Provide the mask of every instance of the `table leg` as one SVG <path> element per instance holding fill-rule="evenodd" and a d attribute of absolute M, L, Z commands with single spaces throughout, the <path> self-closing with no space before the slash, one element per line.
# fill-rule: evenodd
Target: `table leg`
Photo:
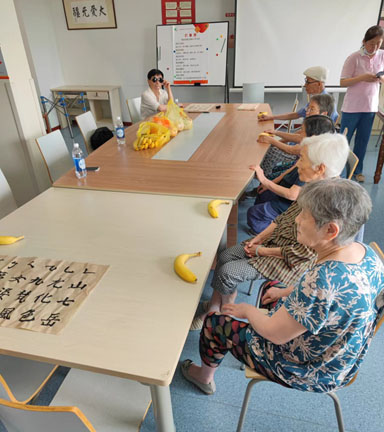
<path fill-rule="evenodd" d="M 227 225 L 227 247 L 229 247 L 233 246 L 237 244 L 237 240 L 238 218 L 238 204 L 237 202 L 233 204 L 228 220 Z"/>
<path fill-rule="evenodd" d="M 381 142 L 380 147 L 378 155 L 376 170 L 374 176 L 374 184 L 380 183 L 379 182 L 381 178 L 381 175 L 384 162 L 384 133 L 381 140 Z"/>
<path fill-rule="evenodd" d="M 169 386 L 164 386 L 150 385 L 151 394 L 152 398 L 153 408 L 156 424 L 156 432 L 174 432 L 176 431 L 173 418 L 172 406 Z"/>

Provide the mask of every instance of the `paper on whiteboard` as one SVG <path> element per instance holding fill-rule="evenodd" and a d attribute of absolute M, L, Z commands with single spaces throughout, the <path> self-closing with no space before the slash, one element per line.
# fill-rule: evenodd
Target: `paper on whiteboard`
<path fill-rule="evenodd" d="M 174 55 L 173 59 L 174 81 L 175 84 L 186 84 L 195 83 L 208 84 L 208 60 L 209 38 L 206 32 L 201 33 L 196 31 L 195 25 L 191 24 L 190 26 L 174 26 L 173 37 L 173 47 Z"/>

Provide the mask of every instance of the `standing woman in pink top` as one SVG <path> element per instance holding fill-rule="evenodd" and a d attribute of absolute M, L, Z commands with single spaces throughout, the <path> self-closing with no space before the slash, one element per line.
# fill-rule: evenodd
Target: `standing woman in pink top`
<path fill-rule="evenodd" d="M 383 43 L 384 31 L 380 26 L 376 25 L 369 28 L 364 37 L 361 49 L 348 57 L 345 62 L 342 71 L 340 81 L 341 86 L 348 87 L 342 107 L 341 134 L 346 127 L 348 130 L 347 136 L 349 143 L 355 131 L 356 131 L 354 151 L 359 159 L 355 172 L 355 179 L 360 182 L 364 182 L 365 178 L 363 174 L 363 162 L 371 132 L 375 114 L 378 111 L 380 82 L 384 82 L 384 76 L 376 76 L 379 72 L 384 71 L 384 50 L 379 49 Z"/>

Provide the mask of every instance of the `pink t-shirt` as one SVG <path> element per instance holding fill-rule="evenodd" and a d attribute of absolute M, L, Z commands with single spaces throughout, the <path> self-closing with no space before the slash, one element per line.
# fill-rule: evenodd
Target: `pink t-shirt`
<path fill-rule="evenodd" d="M 375 112 L 378 110 L 379 100 L 379 90 L 380 86 L 379 82 L 364 82 L 362 81 L 348 87 L 344 100 L 342 108 L 342 112 L 347 112 L 351 113 L 356 112 Z M 341 78 L 352 78 L 359 75 L 367 73 L 371 73 L 375 74 L 384 70 L 384 50 L 378 50 L 374 56 L 370 58 L 369 56 L 364 54 L 362 50 L 359 50 L 348 57 L 345 62 L 341 74 Z"/>

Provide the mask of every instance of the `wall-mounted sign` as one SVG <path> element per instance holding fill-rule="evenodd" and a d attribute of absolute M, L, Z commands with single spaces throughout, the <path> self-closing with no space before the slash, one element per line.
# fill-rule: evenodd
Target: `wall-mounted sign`
<path fill-rule="evenodd" d="M 68 31 L 69 30 L 96 29 L 117 28 L 114 4 L 113 0 L 63 0 L 63 4 Z"/>
<path fill-rule="evenodd" d="M 162 0 L 162 24 L 187 24 L 195 22 L 195 0 L 190 0 L 186 1 L 176 0 L 171 1 L 169 0 Z"/>

